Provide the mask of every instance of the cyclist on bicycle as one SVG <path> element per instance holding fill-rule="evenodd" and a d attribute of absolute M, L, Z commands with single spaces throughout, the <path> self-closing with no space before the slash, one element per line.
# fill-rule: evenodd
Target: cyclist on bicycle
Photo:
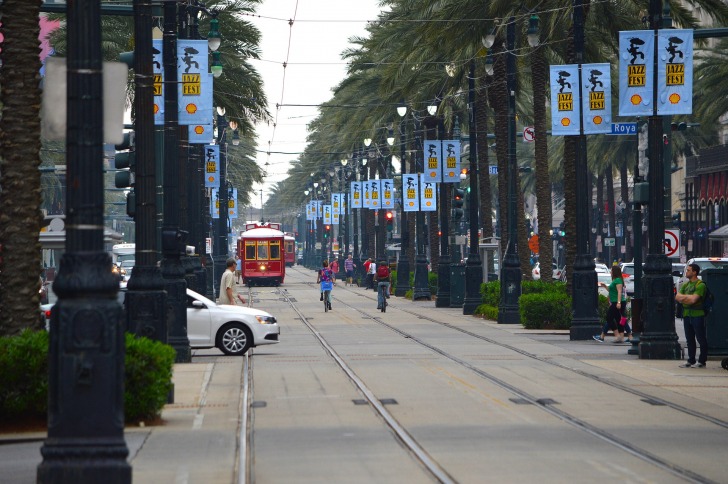
<path fill-rule="evenodd" d="M 326 283 L 335 283 L 335 275 L 332 270 L 328 267 L 329 265 L 327 260 L 322 260 L 322 268 L 318 271 L 317 280 L 317 284 Z M 322 288 L 321 293 L 320 301 L 323 301 L 324 296 L 324 292 Z M 328 299 L 328 308 L 331 309 L 330 296 L 329 294 Z"/>
<path fill-rule="evenodd" d="M 378 305 L 377 309 L 381 309 L 386 303 L 385 298 L 389 298 L 391 279 L 391 273 L 388 264 L 384 261 L 380 261 L 374 276 L 374 281 L 377 282 L 378 294 Z"/>

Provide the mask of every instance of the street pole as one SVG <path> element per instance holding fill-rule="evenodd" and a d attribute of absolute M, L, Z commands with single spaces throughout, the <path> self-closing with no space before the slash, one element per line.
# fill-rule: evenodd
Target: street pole
<path fill-rule="evenodd" d="M 515 20 L 512 16 L 508 22 L 506 33 L 506 48 L 507 52 L 506 61 L 508 100 L 508 208 L 508 239 L 501 272 L 501 288 L 498 320 L 498 324 L 515 324 L 520 323 L 519 307 L 518 300 L 521 294 L 521 281 L 522 277 L 517 250 L 517 228 L 516 224 L 517 214 L 517 207 L 516 203 L 517 191 L 516 177 L 518 173 L 515 140 L 516 133 L 515 106 L 516 67 L 515 62 Z"/>
<path fill-rule="evenodd" d="M 665 221 L 663 216 L 665 203 L 664 189 L 663 140 L 663 119 L 657 113 L 658 58 L 657 43 L 657 34 L 662 25 L 663 20 L 669 22 L 669 12 L 662 18 L 662 0 L 650 0 L 650 25 L 655 34 L 653 73 L 653 115 L 648 118 L 649 170 L 648 174 L 649 190 L 649 222 L 648 233 L 649 249 L 645 264 L 644 291 L 644 330 L 641 335 L 639 347 L 639 359 L 680 359 L 681 349 L 675 329 L 673 308 L 674 304 L 673 283 L 671 275 L 671 264 L 664 252 L 664 239 Z"/>
<path fill-rule="evenodd" d="M 475 63 L 471 60 L 468 80 L 470 113 L 470 169 L 469 221 L 470 239 L 468 258 L 465 269 L 465 293 L 463 303 L 463 315 L 474 315 L 475 309 L 483 302 L 480 293 L 480 288 L 483 281 L 482 262 L 480 257 L 478 232 L 479 222 L 479 180 L 477 150 L 477 136 L 475 90 Z M 480 127 L 487 133 L 486 127 Z"/>
<path fill-rule="evenodd" d="M 583 132 L 583 114 L 580 103 L 579 108 L 580 124 L 581 128 L 580 133 L 576 138 L 576 204 L 576 256 L 574 265 L 572 286 L 573 290 L 572 305 L 573 316 L 570 331 L 570 340 L 588 340 L 601 331 L 597 309 L 598 305 L 597 288 L 597 278 L 594 261 L 589 252 L 589 224 L 588 211 L 591 204 L 591 198 L 589 190 L 589 175 L 587 165 L 587 151 L 586 138 Z M 579 79 L 579 86 L 582 86 L 582 68 L 584 45 L 584 13 L 583 0 L 573 0 L 575 60 L 578 65 Z M 547 261 L 542 261 L 545 265 L 541 267 L 548 271 Z"/>
<path fill-rule="evenodd" d="M 416 212 L 416 229 L 417 233 L 416 244 L 415 270 L 414 279 L 413 300 L 431 300 L 431 295 L 428 280 L 427 258 L 425 252 L 425 239 L 427 236 L 425 229 L 425 220 L 424 213 L 421 209 Z M 415 145 L 417 173 L 423 173 L 424 169 L 424 154 L 421 148 L 421 126 L 415 117 L 415 124 L 414 128 L 415 136 Z"/>
<path fill-rule="evenodd" d="M 635 198 L 634 202 L 633 217 L 633 232 L 634 237 L 633 244 L 634 280 L 634 296 L 631 302 L 632 316 L 632 328 L 633 330 L 632 341 L 633 346 L 628 350 L 628 354 L 635 355 L 639 355 L 639 344 L 644 327 L 642 318 L 643 306 L 642 281 L 642 203 Z M 633 187 L 642 182 L 639 170 L 640 158 L 640 143 L 639 139 L 643 122 L 637 121 L 636 141 L 636 152 L 635 165 L 633 175 Z M 633 188 L 633 195 L 636 191 Z"/>
<path fill-rule="evenodd" d="M 441 234 L 440 239 L 440 254 L 438 266 L 438 285 L 436 301 L 436 307 L 450 307 L 450 269 L 451 259 L 449 251 L 449 236 L 450 238 L 448 204 L 449 191 L 444 179 L 444 168 L 445 160 L 441 142 L 444 140 L 444 121 L 440 115 L 438 125 L 438 138 L 440 142 L 440 158 L 439 162 L 440 174 L 440 199 L 439 201 Z"/>
<path fill-rule="evenodd" d="M 214 294 L 218 296 L 220 282 L 222 275 L 226 269 L 226 261 L 228 257 L 228 201 L 227 178 L 227 161 L 226 157 L 227 145 L 227 128 L 228 124 L 224 114 L 224 108 L 218 107 L 217 123 L 218 135 L 217 140 L 220 150 L 220 185 L 218 189 L 218 210 L 219 214 L 216 226 L 216 237 L 213 243 L 214 277 Z"/>
<path fill-rule="evenodd" d="M 136 212 L 135 265 L 128 283 L 125 302 L 126 310 L 126 331 L 164 343 L 168 342 L 166 314 L 167 297 L 161 271 L 157 264 L 159 250 L 157 242 L 156 203 L 156 184 L 154 126 L 154 113 L 147 107 L 153 104 L 152 23 L 152 8 L 150 3 L 140 0 L 136 0 L 134 4 L 135 45 L 134 66 L 135 81 L 134 120 L 137 156 L 135 189 L 136 197 Z"/>
<path fill-rule="evenodd" d="M 395 291 L 395 296 L 402 297 L 410 290 L 409 283 L 409 278 L 410 266 L 407 254 L 407 249 L 409 246 L 409 232 L 407 218 L 407 212 L 405 211 L 404 202 L 405 190 L 404 183 L 402 183 L 401 193 L 400 214 L 400 235 L 401 233 L 399 259 L 397 263 L 397 279 Z M 405 117 L 407 113 L 406 106 L 402 102 L 403 106 L 397 109 L 404 109 L 404 113 L 400 113 L 402 120 L 400 123 L 400 154 L 402 181 L 403 175 L 407 173 L 405 160 L 406 152 L 405 146 L 406 140 L 406 134 Z"/>
<path fill-rule="evenodd" d="M 178 121 L 178 93 L 176 88 L 177 70 L 177 2 L 164 2 L 163 58 L 164 76 L 170 83 L 164 91 L 165 116 L 164 127 L 164 217 L 162 229 L 162 250 L 163 256 L 161 267 L 167 293 L 167 315 L 168 341 L 177 353 L 176 362 L 190 362 L 191 357 L 190 346 L 187 334 L 186 291 L 185 272 L 180 258 L 185 251 L 187 233 L 179 228 L 179 183 L 180 161 L 178 157 L 179 128 Z"/>
<path fill-rule="evenodd" d="M 125 484 L 132 482 L 132 470 L 127 460 L 128 450 L 124 437 L 124 368 L 125 348 L 124 325 L 121 318 L 121 307 L 117 301 L 118 279 L 111 273 L 112 259 L 104 249 L 103 195 L 103 94 L 100 1 L 78 0 L 67 5 L 68 39 L 67 160 L 67 192 L 66 247 L 53 288 L 59 298 L 52 312 L 49 335 L 48 428 L 47 437 L 41 449 L 43 460 L 37 468 L 37 483 L 92 483 Z"/>

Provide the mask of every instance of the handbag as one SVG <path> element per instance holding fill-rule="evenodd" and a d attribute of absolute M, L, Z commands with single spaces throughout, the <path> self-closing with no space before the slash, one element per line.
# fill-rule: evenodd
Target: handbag
<path fill-rule="evenodd" d="M 625 326 L 627 321 L 627 318 L 623 316 L 620 320 L 619 322 L 620 326 Z"/>

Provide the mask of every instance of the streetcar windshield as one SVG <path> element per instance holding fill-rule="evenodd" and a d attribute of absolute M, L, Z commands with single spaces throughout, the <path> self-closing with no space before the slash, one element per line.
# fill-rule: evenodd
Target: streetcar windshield
<path fill-rule="evenodd" d="M 276 259 L 280 259 L 281 258 L 280 253 L 280 246 L 279 244 L 275 242 L 271 242 L 270 247 L 270 258 L 274 260 Z"/>
<path fill-rule="evenodd" d="M 260 241 L 258 242 L 258 246 L 257 259 L 260 260 L 268 260 L 268 248 L 267 241 Z"/>
<path fill-rule="evenodd" d="M 255 260 L 255 245 L 252 243 L 246 243 L 245 250 L 245 259 L 248 260 Z"/>

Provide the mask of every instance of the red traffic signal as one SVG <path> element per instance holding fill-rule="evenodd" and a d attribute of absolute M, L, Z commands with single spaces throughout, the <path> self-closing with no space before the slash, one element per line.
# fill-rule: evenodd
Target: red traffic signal
<path fill-rule="evenodd" d="M 329 231 L 331 227 L 330 225 L 326 225 L 325 228 L 326 231 Z"/>
<path fill-rule="evenodd" d="M 387 211 L 385 216 L 388 221 L 393 219 L 394 213 L 390 211 Z"/>

